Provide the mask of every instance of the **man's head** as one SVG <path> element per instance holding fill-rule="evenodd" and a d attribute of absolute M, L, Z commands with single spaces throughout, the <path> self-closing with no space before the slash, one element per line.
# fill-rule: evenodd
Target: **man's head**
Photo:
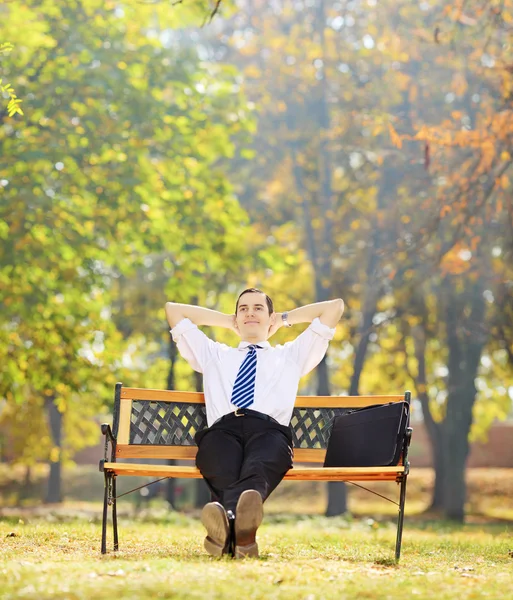
<path fill-rule="evenodd" d="M 276 319 L 276 315 L 274 312 L 273 303 L 270 297 L 260 290 L 255 288 L 250 288 L 243 291 L 239 296 L 236 303 L 236 324 L 243 341 L 250 341 L 254 342 L 268 340 L 269 329 Z"/>

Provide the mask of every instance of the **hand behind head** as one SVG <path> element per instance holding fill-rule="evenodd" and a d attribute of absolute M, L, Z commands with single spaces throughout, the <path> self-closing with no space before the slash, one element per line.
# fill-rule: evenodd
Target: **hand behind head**
<path fill-rule="evenodd" d="M 282 324 L 281 319 L 275 319 L 274 321 L 269 328 L 268 333 L 268 339 L 273 336 L 276 331 L 281 328 Z"/>
<path fill-rule="evenodd" d="M 232 318 L 232 330 L 239 336 L 237 337 L 241 337 L 241 334 L 236 321 L 236 315 L 233 315 Z"/>

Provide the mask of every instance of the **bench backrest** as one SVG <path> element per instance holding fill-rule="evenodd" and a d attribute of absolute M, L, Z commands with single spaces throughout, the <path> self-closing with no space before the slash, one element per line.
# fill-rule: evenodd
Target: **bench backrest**
<path fill-rule="evenodd" d="M 113 433 L 117 440 L 116 451 L 116 458 L 165 459 L 195 459 L 197 448 L 194 441 L 194 434 L 207 426 L 203 392 L 186 392 L 124 387 L 118 382 L 115 391 Z M 299 462 L 323 462 L 334 417 L 354 409 L 372 405 L 403 401 L 410 402 L 410 391 L 402 395 L 364 396 L 297 396 L 291 422 L 295 460 Z"/>

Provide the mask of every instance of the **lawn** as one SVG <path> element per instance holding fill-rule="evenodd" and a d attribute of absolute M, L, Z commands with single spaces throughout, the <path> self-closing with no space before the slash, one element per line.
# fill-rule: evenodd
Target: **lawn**
<path fill-rule="evenodd" d="M 50 512 L 45 516 L 27 518 L 3 517 L 0 521 L 1 556 L 0 561 L 0 595 L 1 599 L 46 598 L 94 599 L 99 598 L 147 599 L 152 598 L 274 598 L 311 600 L 325 598 L 433 598 L 440 599 L 493 598 L 502 600 L 513 597 L 513 526 L 505 524 L 471 524 L 457 526 L 437 521 L 406 522 L 401 563 L 394 565 L 393 557 L 396 524 L 387 520 L 327 518 L 269 514 L 259 532 L 261 556 L 258 560 L 211 559 L 202 549 L 203 530 L 197 517 L 167 512 L 136 518 L 122 517 L 120 524 L 120 551 L 103 556 L 99 554 L 100 524 L 97 515 L 82 520 Z"/>
<path fill-rule="evenodd" d="M 259 533 L 261 559 L 240 561 L 211 559 L 202 549 L 203 534 L 198 510 L 193 508 L 190 482 L 180 491 L 181 512 L 168 511 L 162 497 L 137 507 L 137 493 L 120 499 L 120 552 L 100 556 L 102 477 L 94 468 L 82 468 L 69 471 L 65 478 L 66 503 L 55 506 L 40 505 L 45 473 L 34 472 L 32 486 L 25 486 L 21 503 L 20 484 L 23 473 L 13 469 L 0 469 L 0 598 L 139 599 L 162 598 L 248 598 L 306 600 L 356 598 L 399 599 L 414 598 L 463 600 L 473 598 L 513 599 L 513 469 L 468 471 L 468 522 L 461 526 L 428 519 L 423 512 L 429 503 L 433 479 L 432 470 L 413 470 L 409 478 L 402 556 L 399 566 L 394 563 L 396 506 L 355 487 L 349 487 L 349 507 L 354 518 L 323 518 L 326 501 L 326 486 L 317 482 L 283 482 L 266 504 L 266 517 Z M 381 494 L 397 499 L 398 486 L 392 483 L 368 484 Z M 121 478 L 120 493 L 142 482 L 132 478 Z"/>
<path fill-rule="evenodd" d="M 466 474 L 468 495 L 467 514 L 473 517 L 481 517 L 485 519 L 500 519 L 513 521 L 513 469 L 469 469 Z M 24 482 L 25 471 L 21 466 L 16 467 L 0 464 L 0 516 L 9 512 L 2 509 L 22 506 L 30 509 L 39 506 L 45 494 L 47 471 L 46 466 L 40 465 L 32 471 L 31 481 L 28 485 Z M 281 484 L 266 504 L 266 512 L 271 513 L 289 513 L 315 515 L 323 515 L 327 502 L 325 482 L 298 482 L 288 481 Z M 74 506 L 78 504 L 89 506 L 103 499 L 103 477 L 96 466 L 81 466 L 65 470 L 63 480 L 65 500 Z M 433 469 L 412 469 L 408 479 L 406 514 L 411 516 L 423 513 L 430 502 L 434 478 Z M 356 487 L 348 486 L 349 509 L 356 516 L 395 515 L 397 510 L 395 506 Z M 177 503 L 179 508 L 187 511 L 193 508 L 193 492 L 194 480 L 177 480 Z M 364 483 L 365 486 L 393 499 L 398 500 L 398 486 L 392 482 Z M 118 507 L 121 511 L 132 515 L 136 513 L 136 505 L 142 498 L 137 492 L 122 498 Z M 118 493 L 121 494 L 152 479 L 135 477 L 123 477 L 118 479 Z M 159 502 L 152 502 L 153 507 Z"/>

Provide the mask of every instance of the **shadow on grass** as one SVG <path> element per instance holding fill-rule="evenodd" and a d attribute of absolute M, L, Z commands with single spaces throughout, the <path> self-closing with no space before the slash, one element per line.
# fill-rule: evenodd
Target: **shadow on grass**
<path fill-rule="evenodd" d="M 405 518 L 405 531 L 407 527 L 411 530 L 416 530 L 428 532 L 433 532 L 445 534 L 464 532 L 470 532 L 487 531 L 491 533 L 501 532 L 513 528 L 513 521 L 502 519 L 474 518 L 472 515 L 467 516 L 466 521 L 462 523 L 461 522 L 438 518 L 431 514 L 427 514 L 422 518 Z"/>
<path fill-rule="evenodd" d="M 399 567 L 399 563 L 395 560 L 395 556 L 394 558 L 385 558 L 379 559 L 374 562 L 375 565 L 393 568 L 393 569 L 397 569 Z"/>
<path fill-rule="evenodd" d="M 209 555 L 200 553 L 193 551 L 182 550 L 181 552 L 174 552 L 171 550 L 168 552 L 162 551 L 156 552 L 143 548 L 143 549 L 128 551 L 121 550 L 116 553 L 112 551 L 102 554 L 98 551 L 97 558 L 103 562 L 113 562 L 118 561 L 131 562 L 135 562 L 155 560 L 167 560 L 171 559 L 175 561 L 189 563 L 203 563 L 216 561 L 222 563 L 232 560 L 228 557 L 216 558 L 210 557 Z"/>

